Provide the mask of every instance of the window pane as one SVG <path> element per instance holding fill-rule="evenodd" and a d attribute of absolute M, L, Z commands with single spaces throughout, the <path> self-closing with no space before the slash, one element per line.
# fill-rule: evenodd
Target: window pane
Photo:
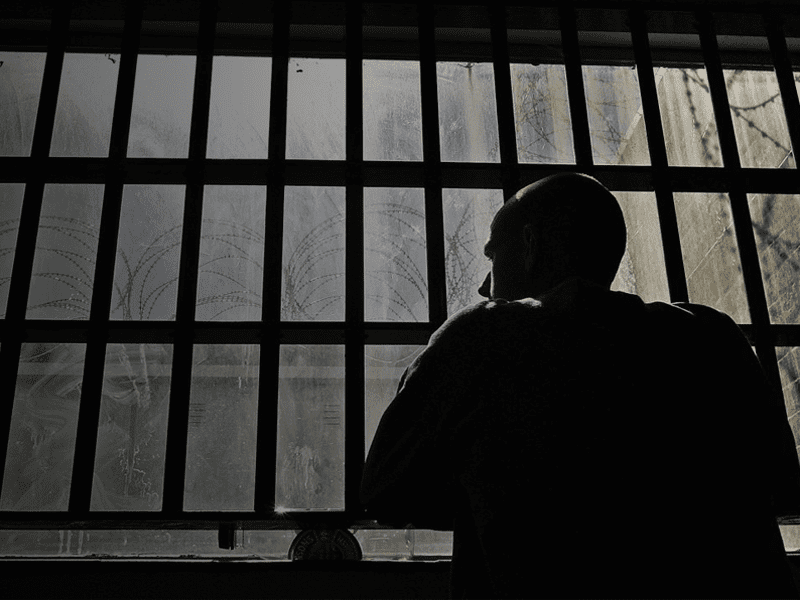
<path fill-rule="evenodd" d="M 593 157 L 595 164 L 609 164 L 646 165 L 650 163 L 645 127 L 641 105 L 638 76 L 635 68 L 607 66 L 583 66 L 583 77 L 585 89 Z"/>
<path fill-rule="evenodd" d="M 365 210 L 365 319 L 379 321 L 426 321 L 428 314 L 427 297 L 428 293 L 424 203 L 423 189 L 369 188 L 364 190 Z"/>
<path fill-rule="evenodd" d="M 205 186 L 201 235 L 196 319 L 233 321 L 260 320 L 263 272 L 265 211 L 266 207 L 266 188 L 262 186 L 213 186 Z"/>
<path fill-rule="evenodd" d="M 0 156 L 26 156 L 30 155 L 46 57 L 45 53 L 0 52 Z"/>
<path fill-rule="evenodd" d="M 486 299 L 478 294 L 478 289 L 484 280 L 491 267 L 483 252 L 483 248 L 489 237 L 491 221 L 503 204 L 503 190 L 451 189 L 443 189 L 446 282 L 448 314 L 452 315 L 462 308 Z"/>
<path fill-rule="evenodd" d="M 215 56 L 213 63 L 207 153 L 208 158 L 221 159 L 250 158 L 255 159 L 266 158 L 268 154 L 268 143 L 270 104 L 270 90 L 272 59 L 268 57 L 249 57 Z"/>
<path fill-rule="evenodd" d="M 172 359 L 172 344 L 109 344 L 106 351 L 102 397 L 98 429 L 91 503 L 91 510 L 106 511 L 126 510 L 145 511 L 159 511 L 162 505 L 163 483 Z"/>
<path fill-rule="evenodd" d="M 344 510 L 344 345 L 283 345 L 280 352 L 276 503 L 280 510 Z"/>
<path fill-rule="evenodd" d="M 345 59 L 333 59 L 291 58 L 289 63 L 288 82 L 287 126 L 286 159 L 296 159 L 345 160 Z"/>
<path fill-rule="evenodd" d="M 175 318 L 183 210 L 185 191 L 184 186 L 172 185 L 130 185 L 124 187 L 121 214 L 121 227 L 118 241 L 116 267 L 111 308 L 111 320 L 167 320 Z"/>
<path fill-rule="evenodd" d="M 364 121 L 363 134 L 364 158 L 368 160 L 422 160 L 420 78 L 419 62 L 414 61 L 391 61 L 365 60 L 363 66 Z"/>
<path fill-rule="evenodd" d="M 5 317 L 9 287 L 12 273 L 19 222 L 24 192 L 24 184 L 6 184 L 0 183 L 0 319 Z"/>
<path fill-rule="evenodd" d="M 79 184 L 73 185 L 47 184 L 44 191 L 42 210 L 38 229 L 27 313 L 27 318 L 54 319 L 89 319 L 104 188 L 101 184 Z"/>
<path fill-rule="evenodd" d="M 520 163 L 575 163 L 569 104 L 567 96 L 565 70 L 563 65 L 554 65 L 510 64 L 515 120 L 518 158 Z"/>
<path fill-rule="evenodd" d="M 55 344 L 23 343 L 21 349 L 4 474 L 0 509 L 18 511 L 66 511 L 68 508 L 86 344 Z"/>
<path fill-rule="evenodd" d="M 192 56 L 160 56 L 143 54 L 138 56 L 128 150 L 128 157 L 155 158 L 187 158 L 188 152 L 196 58 Z"/>
<path fill-rule="evenodd" d="M 731 215 L 730 204 L 727 194 L 701 193 L 676 193 L 674 196 L 680 237 L 690 301 L 711 306 L 728 314 L 738 323 L 751 323 L 749 314 L 737 244 Z"/>
<path fill-rule="evenodd" d="M 776 352 L 780 374 L 787 417 L 794 436 L 796 446 L 800 449 L 800 347 L 776 347 Z"/>
<path fill-rule="evenodd" d="M 258 403 L 259 367 L 260 348 L 256 345 L 198 345 L 194 347 L 184 498 L 184 510 L 238 510 L 249 511 L 254 510 L 256 434 Z"/>
<path fill-rule="evenodd" d="M 441 148 L 441 157 L 442 161 L 463 162 L 499 162 L 498 128 L 493 65 L 489 63 L 471 63 L 439 62 L 437 66 L 439 117 Z"/>
<path fill-rule="evenodd" d="M 120 54 L 78 54 L 66 53 L 64 60 L 50 152 L 50 156 L 71 156 L 108 157 L 109 147 L 114 104 L 119 68 Z"/>
<path fill-rule="evenodd" d="M 361 529 L 355 532 L 355 536 L 361 545 L 365 560 L 398 560 L 421 559 L 449 559 L 452 555 L 452 547 L 453 533 L 449 531 L 437 531 L 418 529 L 395 530 L 391 529 Z"/>
<path fill-rule="evenodd" d="M 287 186 L 285 190 L 285 203 L 283 263 L 284 276 L 282 293 L 281 316 L 282 320 L 344 320 L 345 216 L 345 188 L 295 187 Z"/>
<path fill-rule="evenodd" d="M 655 195 L 651 192 L 614 192 L 623 211 L 627 229 L 627 247 L 611 289 L 638 295 L 646 302 L 670 302 L 670 297 L 666 273 L 659 219 Z"/>
<path fill-rule="evenodd" d="M 797 283 L 800 270 L 800 195 L 750 194 L 748 198 L 760 262 L 763 281 L 769 306 L 770 318 L 773 323 L 788 324 L 800 324 L 800 300 Z"/>

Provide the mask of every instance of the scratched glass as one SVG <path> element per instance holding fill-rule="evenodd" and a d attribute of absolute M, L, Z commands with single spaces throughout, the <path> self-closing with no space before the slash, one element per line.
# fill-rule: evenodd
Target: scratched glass
<path fill-rule="evenodd" d="M 264 253 L 264 236 L 266 201 L 266 188 L 262 186 L 231 186 L 209 185 L 204 187 L 203 218 L 201 232 L 196 320 L 247 321 L 260 320 Z"/>
<path fill-rule="evenodd" d="M 260 347 L 256 345 L 196 345 L 194 349 L 190 398 L 184 495 L 184 510 L 253 511 L 255 495 L 255 463 L 257 427 Z"/>
<path fill-rule="evenodd" d="M 90 509 L 97 511 L 159 511 L 162 505 L 164 467 L 170 394 L 172 351 L 172 344 L 109 344 L 106 350 L 102 396 L 95 454 L 94 473 Z"/>
<path fill-rule="evenodd" d="M 438 531 L 419 529 L 359 529 L 354 534 L 362 548 L 364 560 L 403 560 L 426 559 L 433 560 L 449 559 L 452 555 L 453 532 L 447 531 Z"/>
<path fill-rule="evenodd" d="M 111 320 L 170 320 L 175 318 L 185 187 L 178 185 L 126 185 L 123 191 L 122 206 L 111 309 Z"/>
<path fill-rule="evenodd" d="M 794 436 L 796 447 L 800 450 L 800 347 L 779 346 L 775 348 L 777 357 L 786 412 L 790 426 Z M 799 539 L 795 537 L 796 543 L 800 543 Z"/>
<path fill-rule="evenodd" d="M 21 210 L 24 193 L 24 184 L 16 183 L 0 183 L 0 319 L 5 317 L 7 302 L 13 266 Z"/>
<path fill-rule="evenodd" d="M 344 510 L 344 345 L 282 345 L 280 349 L 278 407 L 278 438 L 276 464 L 276 506 L 278 511 Z"/>
<path fill-rule="evenodd" d="M 39 52 L 0 52 L 0 156 L 30 156 L 44 70 L 46 54 Z"/>
<path fill-rule="evenodd" d="M 38 319 L 89 319 L 104 189 L 102 184 L 49 184 L 45 186 L 42 208 L 36 242 L 31 285 L 28 299 L 27 318 Z"/>
<path fill-rule="evenodd" d="M 0 510 L 17 511 L 64 511 L 68 509 L 86 345 L 74 343 L 65 344 L 23 343 L 21 348 L 5 465 Z"/>
<path fill-rule="evenodd" d="M 365 290 L 365 319 L 371 321 L 426 321 L 428 316 L 428 293 L 424 201 L 424 190 L 417 188 L 368 188 L 364 190 Z"/>

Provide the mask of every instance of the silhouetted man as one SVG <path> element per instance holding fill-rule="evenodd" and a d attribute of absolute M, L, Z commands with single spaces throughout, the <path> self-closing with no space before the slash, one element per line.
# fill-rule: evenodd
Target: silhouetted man
<path fill-rule="evenodd" d="M 482 292 L 491 299 L 460 311 L 446 322 L 403 376 L 397 395 L 382 418 L 368 457 L 361 492 L 369 515 L 391 525 L 454 530 L 453 597 L 776 597 L 796 595 L 775 515 L 798 510 L 800 471 L 784 408 L 767 383 L 750 345 L 730 318 L 714 309 L 694 304 L 644 303 L 639 297 L 609 290 L 627 244 L 624 218 L 614 196 L 596 180 L 576 173 L 548 177 L 519 191 L 495 216 L 485 251 L 492 265 Z"/>

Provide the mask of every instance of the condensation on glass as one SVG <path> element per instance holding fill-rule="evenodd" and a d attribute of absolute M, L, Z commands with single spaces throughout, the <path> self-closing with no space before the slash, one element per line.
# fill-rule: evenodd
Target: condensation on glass
<path fill-rule="evenodd" d="M 266 188 L 262 186 L 231 186 L 209 185 L 204 187 L 203 218 L 201 231 L 198 286 L 196 305 L 196 320 L 248 321 L 259 320 L 261 316 L 264 251 L 264 236 L 266 205 Z"/>
<path fill-rule="evenodd" d="M 440 62 L 436 64 L 439 113 L 439 125 L 441 149 L 441 160 L 451 162 L 499 162 L 498 125 L 493 64 L 489 63 L 471 62 Z"/>
<path fill-rule="evenodd" d="M 345 59 L 289 58 L 288 81 L 286 159 L 345 160 Z"/>
<path fill-rule="evenodd" d="M 417 188 L 365 188 L 364 193 L 365 286 L 365 319 L 371 321 L 426 321 L 428 314 L 428 292 L 424 200 L 424 190 Z"/>
<path fill-rule="evenodd" d="M 777 357 L 786 412 L 790 426 L 794 436 L 796 446 L 800 450 L 800 347 L 779 346 L 775 348 Z M 795 540 L 799 539 L 795 535 Z"/>
<path fill-rule="evenodd" d="M 268 157 L 268 146 L 272 61 L 271 57 L 216 56 L 213 61 L 211 94 L 208 126 L 207 157 L 213 159 L 262 159 Z"/>
<path fill-rule="evenodd" d="M 21 349 L 4 473 L 0 510 L 17 511 L 64 511 L 68 509 L 85 354 L 85 344 L 73 343 L 23 343 Z"/>
<path fill-rule="evenodd" d="M 0 156 L 30 156 L 31 149 L 41 90 L 46 54 L 39 52 L 0 52 Z"/>
<path fill-rule="evenodd" d="M 383 160 L 416 161 L 422 160 L 420 69 L 419 62 L 413 61 L 364 60 L 363 65 L 363 136 L 364 158 L 368 160 Z"/>
<path fill-rule="evenodd" d="M 186 158 L 188 154 L 196 58 L 192 56 L 142 54 L 138 56 L 132 110 L 128 150 L 128 156 L 136 158 Z"/>
<path fill-rule="evenodd" d="M 486 299 L 478 294 L 478 289 L 491 269 L 483 251 L 484 246 L 489 237 L 491 223 L 496 213 L 503 205 L 503 190 L 459 189 L 445 188 L 442 193 L 444 220 L 445 267 L 448 315 L 452 315 L 460 309 Z"/>
<path fill-rule="evenodd" d="M 800 324 L 800 294 L 797 283 L 800 278 L 800 195 L 748 194 L 749 205 L 767 300 L 771 322 L 781 324 Z"/>
<path fill-rule="evenodd" d="M 219 344 L 215 345 L 198 345 L 194 348 L 189 412 L 184 499 L 184 510 L 254 511 L 255 485 L 255 465 L 257 426 L 260 348 L 256 345 Z"/>
<path fill-rule="evenodd" d="M 738 323 L 750 323 L 750 318 L 737 242 L 732 219 L 730 201 L 726 193 L 675 193 L 674 200 L 690 301 L 710 306 L 728 314 Z"/>
<path fill-rule="evenodd" d="M 276 507 L 278 512 L 286 511 L 323 510 L 335 511 L 344 510 L 344 345 L 282 345 L 280 351 L 278 413 L 278 435 L 276 465 Z"/>
<path fill-rule="evenodd" d="M 126 185 L 123 190 L 122 205 L 110 318 L 114 320 L 170 320 L 175 319 L 185 185 Z"/>
<path fill-rule="evenodd" d="M 107 345 L 103 375 L 102 397 L 96 444 L 94 471 L 90 509 L 94 511 L 161 511 L 162 504 L 172 360 L 172 344 L 117 344 Z"/>
<path fill-rule="evenodd" d="M 344 320 L 345 226 L 345 187 L 286 186 L 285 191 L 283 255 L 282 259 L 283 275 L 281 305 L 281 319 L 293 321 Z"/>
<path fill-rule="evenodd" d="M 50 152 L 50 156 L 69 157 L 108 157 L 110 138 L 120 59 L 120 54 L 82 54 L 66 53 L 64 59 Z"/>
<path fill-rule="evenodd" d="M 20 217 L 24 193 L 25 185 L 20 183 L 0 183 L 0 318 L 4 318 L 5 314 L 13 266 Z"/>
<path fill-rule="evenodd" d="M 104 189 L 103 184 L 47 184 L 44 189 L 42 208 L 37 236 L 27 311 L 27 317 L 34 319 L 89 319 Z"/>

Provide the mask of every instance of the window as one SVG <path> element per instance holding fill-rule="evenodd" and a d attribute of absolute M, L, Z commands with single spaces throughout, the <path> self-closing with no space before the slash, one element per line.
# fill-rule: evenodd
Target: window
<path fill-rule="evenodd" d="M 800 303 L 796 289 L 800 220 L 794 147 L 800 140 L 797 10 L 763 14 L 730 2 L 723 12 L 656 10 L 634 3 L 630 9 L 517 6 L 403 5 L 295 2 L 257 5 L 233 1 L 193 10 L 142 2 L 102 8 L 56 3 L 0 12 L 0 351 L 4 405 L 0 410 L 2 555 L 91 555 L 120 553 L 119 535 L 136 555 L 232 555 L 285 559 L 299 522 L 354 529 L 367 558 L 447 557 L 448 533 L 387 530 L 363 519 L 356 500 L 361 466 L 377 425 L 405 369 L 448 315 L 480 299 L 475 292 L 487 269 L 481 252 L 492 215 L 518 187 L 551 173 L 576 169 L 596 176 L 618 195 L 628 225 L 630 242 L 613 288 L 639 294 L 647 301 L 694 301 L 724 310 L 741 324 L 776 387 L 781 387 L 795 437 L 800 440 Z"/>

